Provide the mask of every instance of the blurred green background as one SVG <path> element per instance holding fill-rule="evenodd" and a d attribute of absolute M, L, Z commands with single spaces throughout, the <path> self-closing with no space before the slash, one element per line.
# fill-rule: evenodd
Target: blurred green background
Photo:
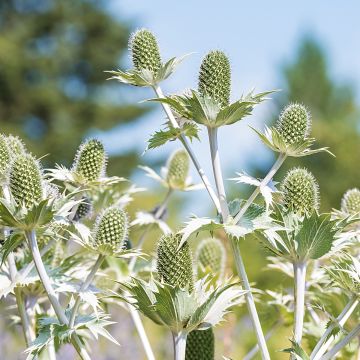
<path fill-rule="evenodd" d="M 0 0 L 0 127 L 2 132 L 20 135 L 37 157 L 46 155 L 43 161 L 47 167 L 57 163 L 70 164 L 79 143 L 88 136 L 96 136 L 103 140 L 110 154 L 109 173 L 132 178 L 139 186 L 148 186 L 153 190 L 138 197 L 132 208 L 151 209 L 163 196 L 152 183 L 144 179 L 136 168 L 139 163 L 160 167 L 176 143 L 142 156 L 149 135 L 166 120 L 157 107 L 138 102 L 153 95 L 145 89 L 126 87 L 106 80 L 105 70 L 129 67 L 127 43 L 130 32 L 139 27 L 146 26 L 157 33 L 164 58 L 196 51 L 165 85 L 166 91 L 181 91 L 185 88 L 196 87 L 196 74 L 203 55 L 211 48 L 220 48 L 230 55 L 234 72 L 234 97 L 256 85 L 258 91 L 274 88 L 283 89 L 254 113 L 254 120 L 249 119 L 221 134 L 220 143 L 226 178 L 233 177 L 235 171 L 243 170 L 261 177 L 272 164 L 273 157 L 248 128 L 249 123 L 259 129 L 275 120 L 284 105 L 292 101 L 304 103 L 313 115 L 313 134 L 319 146 L 329 146 L 336 159 L 324 154 L 288 161 L 279 175 L 278 180 L 290 166 L 307 166 L 314 173 L 320 184 L 323 211 L 339 206 L 340 198 L 346 189 L 360 185 L 360 134 L 358 85 L 360 81 L 359 52 L 360 25 L 356 19 L 360 6 L 354 2 L 341 6 L 320 1 L 315 5 L 310 0 L 297 5 L 279 1 L 268 4 L 251 4 L 241 1 L 230 1 L 220 6 L 217 2 L 189 1 L 173 4 L 164 1 L 18 0 Z M 218 359 L 222 353 L 239 360 L 251 348 L 255 341 L 245 309 L 228 316 L 228 321 L 217 330 Z M 119 308 L 112 311 L 118 324 L 113 327 L 112 333 L 122 345 L 121 349 L 102 341 L 94 349 L 95 359 L 144 359 L 141 346 L 127 314 Z M 277 273 L 263 270 L 266 255 L 252 239 L 242 245 L 250 280 L 258 287 L 271 289 L 285 280 Z M 192 193 L 178 196 L 170 203 L 170 224 L 179 228 L 190 214 L 211 215 L 213 211 L 205 193 L 194 202 Z M 0 348 L 4 359 L 23 359 L 14 350 L 23 346 L 19 328 L 8 328 L 19 335 L 16 341 L 3 329 L 11 324 L 3 308 L 0 315 Z M 159 328 L 145 321 L 152 342 L 159 359 L 171 358 L 171 338 Z M 285 329 L 277 332 L 270 342 L 273 351 L 286 347 L 292 329 Z M 206 170 L 210 171 L 206 142 L 193 144 Z M 228 183 L 232 197 L 245 196 L 250 189 Z M 266 328 L 271 327 L 275 316 L 263 313 Z M 148 242 L 148 250 L 152 251 L 158 234 L 154 232 Z M 273 359 L 284 359 L 286 355 L 276 354 Z"/>

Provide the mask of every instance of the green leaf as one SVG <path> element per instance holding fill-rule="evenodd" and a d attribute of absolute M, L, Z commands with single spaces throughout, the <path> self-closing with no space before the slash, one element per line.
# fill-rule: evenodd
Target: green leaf
<path fill-rule="evenodd" d="M 19 232 L 14 232 L 8 236 L 3 244 L 0 251 L 1 259 L 1 266 L 5 262 L 9 254 L 15 250 L 25 239 L 23 234 Z"/>
<path fill-rule="evenodd" d="M 295 236 L 295 240 L 298 244 L 297 253 L 299 257 L 304 258 L 317 259 L 327 254 L 330 250 L 335 239 L 335 235 L 338 230 L 335 226 L 335 221 L 331 221 L 331 214 L 323 214 L 319 215 L 315 212 L 309 217 L 305 216 L 300 229 Z"/>
<path fill-rule="evenodd" d="M 291 340 L 290 340 L 293 346 L 292 348 L 289 348 L 281 350 L 283 352 L 293 354 L 297 360 L 310 360 L 310 358 L 306 353 L 301 347 L 300 345 L 295 342 Z"/>
<path fill-rule="evenodd" d="M 148 141 L 148 145 L 147 149 L 153 149 L 161 146 L 165 144 L 170 141 L 173 141 L 181 137 L 182 134 L 188 137 L 191 141 L 195 138 L 199 140 L 198 133 L 199 129 L 195 124 L 185 123 L 182 128 L 176 128 L 169 126 L 167 130 L 161 130 L 157 131 L 152 135 Z"/>

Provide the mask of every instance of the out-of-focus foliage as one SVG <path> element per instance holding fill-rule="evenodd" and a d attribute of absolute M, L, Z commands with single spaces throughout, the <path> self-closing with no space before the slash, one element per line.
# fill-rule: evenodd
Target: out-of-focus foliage
<path fill-rule="evenodd" d="M 104 1 L 86 0 L 32 0 L 28 1 L 2 0 L 0 4 L 0 127 L 6 133 L 13 133 L 28 139 L 29 147 L 36 150 L 36 154 L 49 154 L 46 160 L 49 164 L 55 162 L 69 163 L 79 142 L 90 131 L 94 129 L 108 130 L 121 123 L 132 121 L 147 111 L 135 105 L 122 104 L 117 97 L 115 85 L 104 80 L 108 77 L 103 70 L 117 68 L 121 57 L 126 50 L 129 33 L 128 25 L 121 23 L 104 11 L 105 5 Z M 112 160 L 112 172 L 120 170 L 125 177 L 135 162 L 135 154 L 129 153 Z"/>
<path fill-rule="evenodd" d="M 325 153 L 305 158 L 293 159 L 288 159 L 283 169 L 283 173 L 292 166 L 306 166 L 312 171 L 319 182 L 321 189 L 321 205 L 323 210 L 328 210 L 332 207 L 337 207 L 344 191 L 358 185 L 360 177 L 359 157 L 354 154 L 360 154 L 360 114 L 357 106 L 353 87 L 347 83 L 338 83 L 331 77 L 326 54 L 319 43 L 310 37 L 305 37 L 300 44 L 295 60 L 284 66 L 282 70 L 283 82 L 282 87 L 282 96 L 279 104 L 279 109 L 289 102 L 301 102 L 311 111 L 313 118 L 312 136 L 316 138 L 319 145 L 328 147 L 336 156 L 336 160 Z"/>

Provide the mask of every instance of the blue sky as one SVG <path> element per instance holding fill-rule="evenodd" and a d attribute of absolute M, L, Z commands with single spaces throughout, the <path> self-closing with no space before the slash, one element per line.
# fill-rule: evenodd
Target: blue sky
<path fill-rule="evenodd" d="M 177 73 L 162 85 L 165 92 L 175 92 L 197 86 L 197 74 L 202 57 L 211 49 L 221 49 L 229 56 L 232 64 L 233 99 L 254 87 L 258 91 L 280 88 L 279 70 L 282 64 L 292 60 L 298 45 L 299 39 L 305 34 L 311 34 L 321 41 L 329 57 L 331 72 L 336 79 L 350 81 L 355 84 L 357 89 L 360 82 L 360 2 L 354 1 L 333 2 L 324 0 L 310 1 L 239 1 L 231 0 L 219 1 L 189 0 L 175 1 L 153 0 L 112 0 L 110 7 L 112 14 L 139 27 L 147 27 L 157 35 L 164 60 L 172 56 L 195 52 L 181 66 Z M 249 168 L 250 163 L 270 163 L 272 156 L 264 147 L 248 127 L 249 124 L 261 129 L 274 110 L 271 101 L 259 106 L 251 117 L 239 124 L 221 129 L 219 139 L 226 178 L 233 176 L 233 171 Z M 145 147 L 146 138 L 165 120 L 160 110 L 151 112 L 137 127 L 130 125 L 125 129 L 113 133 L 105 138 L 111 152 L 119 150 L 118 144 L 122 144 L 123 148 L 135 146 L 141 152 Z M 136 102 L 153 95 L 149 92 L 134 88 L 128 89 L 124 97 L 125 101 Z M 203 144 L 195 143 L 194 147 L 205 169 L 209 172 L 210 167 L 206 140 Z M 177 146 L 173 144 L 143 156 L 144 164 L 151 157 L 163 156 Z"/>

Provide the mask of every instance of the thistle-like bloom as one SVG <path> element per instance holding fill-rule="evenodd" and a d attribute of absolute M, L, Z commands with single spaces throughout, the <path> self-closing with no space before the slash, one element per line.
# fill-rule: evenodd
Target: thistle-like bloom
<path fill-rule="evenodd" d="M 203 60 L 200 68 L 198 90 L 202 96 L 207 96 L 219 103 L 222 108 L 228 106 L 230 101 L 231 79 L 231 72 L 229 59 L 227 57 L 222 51 L 212 51 L 207 54 Z"/>
<path fill-rule="evenodd" d="M 206 272 L 210 272 L 213 274 L 218 274 L 221 279 L 224 273 L 225 268 L 226 254 L 225 249 L 223 245 L 219 239 L 213 238 L 209 238 L 201 241 L 197 249 L 195 257 L 195 261 L 198 267 L 198 274 L 201 278 Z"/>
<path fill-rule="evenodd" d="M 295 103 L 289 105 L 282 111 L 276 124 L 276 128 L 284 140 L 286 144 L 290 145 L 298 143 L 306 140 L 309 135 L 311 127 L 311 115 L 304 106 L 300 104 Z"/>
<path fill-rule="evenodd" d="M 186 186 L 186 182 L 188 177 L 189 169 L 189 157 L 186 151 L 182 149 L 175 151 L 169 159 L 167 166 L 167 175 L 166 180 L 168 184 L 170 189 L 184 189 Z"/>
<path fill-rule="evenodd" d="M 341 201 L 341 210 L 345 213 L 353 215 L 354 214 L 360 213 L 360 190 L 356 188 L 355 188 L 348 190 L 344 195 Z"/>
<path fill-rule="evenodd" d="M 26 152 L 25 146 L 21 139 L 19 137 L 11 135 L 8 135 L 6 139 L 10 152 L 13 157 L 20 155 L 24 155 Z"/>
<path fill-rule="evenodd" d="M 314 211 L 318 211 L 320 203 L 319 192 L 319 186 L 314 176 L 307 169 L 295 168 L 290 170 L 284 179 L 281 184 L 281 190 L 283 194 L 283 204 L 286 209 L 299 215 L 311 215 Z"/>
<path fill-rule="evenodd" d="M 195 330 L 191 332 L 187 337 L 186 348 L 186 353 L 185 360 L 214 360 L 214 344 L 215 342 L 214 337 L 214 333 L 212 328 L 204 330 Z"/>
<path fill-rule="evenodd" d="M 278 120 L 274 126 L 270 128 L 266 127 L 264 134 L 254 129 L 264 144 L 274 151 L 290 156 L 297 157 L 307 156 L 316 153 L 325 151 L 332 155 L 328 148 L 312 149 L 310 148 L 316 140 L 310 137 L 311 123 L 311 113 L 301 104 L 294 103 L 285 107 L 281 113 Z"/>
<path fill-rule="evenodd" d="M 157 251 L 157 269 L 159 277 L 162 282 L 173 286 L 177 286 L 183 289 L 188 289 L 190 292 L 193 288 L 194 284 L 193 268 L 192 259 L 190 248 L 188 243 L 183 244 L 179 249 L 181 238 L 181 234 L 171 234 L 162 236 L 159 241 Z"/>
<path fill-rule="evenodd" d="M 162 65 L 159 49 L 156 38 L 148 29 L 140 29 L 131 35 L 129 42 L 129 48 L 131 52 L 134 68 L 127 71 L 123 71 L 119 70 L 115 71 L 106 71 L 114 76 L 110 78 L 128 84 L 139 86 L 155 86 L 160 82 L 164 80 L 170 76 L 178 65 L 184 58 L 172 58 Z"/>
<path fill-rule="evenodd" d="M 33 156 L 29 154 L 17 156 L 10 167 L 9 174 L 9 185 L 10 191 L 17 205 L 22 206 L 29 210 L 34 205 L 40 203 L 44 196 L 43 178 L 39 163 Z"/>
<path fill-rule="evenodd" d="M 96 181 L 105 174 L 105 170 L 107 158 L 103 144 L 99 141 L 95 139 L 90 139 L 83 143 L 79 148 L 74 161 L 73 167 L 73 171 L 80 175 L 87 181 Z"/>
<path fill-rule="evenodd" d="M 105 255 L 111 255 L 120 251 L 120 252 L 124 249 L 125 241 L 128 235 L 128 219 L 127 215 L 125 211 L 115 207 L 111 207 L 104 211 L 97 219 L 93 232 L 92 247 L 98 251 L 96 252 L 102 253 Z"/>
<path fill-rule="evenodd" d="M 0 179 L 4 181 L 4 176 L 8 167 L 10 160 L 11 157 L 10 150 L 7 143 L 5 136 L 0 134 Z"/>
<path fill-rule="evenodd" d="M 129 47 L 131 51 L 133 64 L 135 69 L 139 71 L 144 70 L 148 70 L 152 72 L 156 76 L 161 66 L 161 58 L 159 48 L 155 37 L 149 30 L 145 29 L 141 29 L 132 34 L 129 43 Z"/>

